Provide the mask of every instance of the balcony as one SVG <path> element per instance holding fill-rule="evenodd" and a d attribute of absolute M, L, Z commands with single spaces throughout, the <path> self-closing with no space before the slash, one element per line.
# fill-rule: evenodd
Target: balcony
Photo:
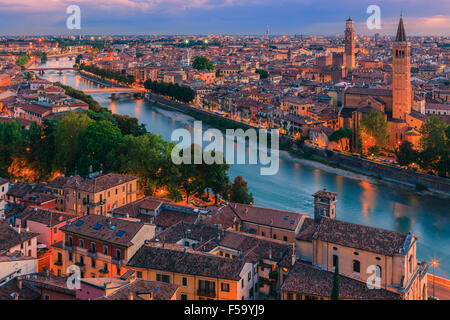
<path fill-rule="evenodd" d="M 103 268 L 98 271 L 101 273 L 108 274 L 109 272 L 110 271 L 106 269 L 106 270 Z"/>
<path fill-rule="evenodd" d="M 83 205 L 87 207 L 93 208 L 104 205 L 105 203 L 106 205 L 106 201 L 105 199 L 97 202 L 90 202 L 90 201 L 88 202 L 84 197 L 83 201 Z"/>
<path fill-rule="evenodd" d="M 210 298 L 214 298 L 216 297 L 216 293 L 215 290 L 202 288 L 198 288 L 197 293 L 198 296 L 206 297 Z"/>
<path fill-rule="evenodd" d="M 58 266 L 62 266 L 63 265 L 62 261 L 59 260 L 55 262 L 54 261 L 54 265 Z"/>
<path fill-rule="evenodd" d="M 112 257 L 111 260 L 112 263 L 116 265 L 121 266 L 123 264 L 121 259 L 117 257 Z"/>

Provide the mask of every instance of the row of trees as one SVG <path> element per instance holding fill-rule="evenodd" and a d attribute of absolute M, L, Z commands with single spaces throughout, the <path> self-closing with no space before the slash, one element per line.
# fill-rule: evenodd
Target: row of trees
<path fill-rule="evenodd" d="M 260 74 L 260 79 L 265 79 L 269 77 L 269 75 L 268 71 L 267 71 L 263 69 L 256 69 L 255 72 L 259 74 Z"/>
<path fill-rule="evenodd" d="M 156 134 L 146 132 L 145 128 L 137 123 L 137 119 L 113 114 L 108 111 L 95 112 L 90 110 L 85 113 L 70 113 L 59 120 L 44 120 L 43 127 L 33 123 L 28 130 L 23 128 L 18 121 L 0 123 L 0 176 L 15 180 L 35 182 L 48 181 L 57 173 L 86 175 L 92 171 L 116 172 L 133 175 L 139 177 L 140 188 L 147 195 L 153 195 L 157 190 L 164 189 L 168 192 L 167 197 L 181 201 L 182 191 L 189 196 L 195 194 L 201 196 L 206 192 L 212 192 L 217 200 L 221 197 L 227 200 L 252 204 L 253 198 L 242 178 L 237 178 L 234 183 L 230 183 L 227 164 L 175 165 L 171 160 L 171 152 L 175 144 L 166 141 Z"/>
<path fill-rule="evenodd" d="M 150 80 L 145 81 L 144 86 L 146 89 L 150 90 L 155 93 L 170 97 L 182 102 L 188 103 L 194 100 L 196 95 L 195 91 L 191 88 L 189 86 L 170 83 L 167 83 L 158 81 L 154 81 Z"/>
<path fill-rule="evenodd" d="M 133 84 L 135 81 L 135 77 L 132 75 L 127 75 L 124 69 L 122 72 L 100 68 L 90 65 L 81 64 L 79 67 L 80 69 L 91 73 L 99 76 L 103 78 L 116 80 L 116 81 L 129 85 Z"/>

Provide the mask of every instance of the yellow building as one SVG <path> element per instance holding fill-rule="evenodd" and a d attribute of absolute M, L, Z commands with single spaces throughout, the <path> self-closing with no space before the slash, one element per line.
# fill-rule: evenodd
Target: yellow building
<path fill-rule="evenodd" d="M 137 177 L 111 173 L 104 175 L 100 175 L 83 178 L 79 176 L 75 176 L 68 179 L 62 187 L 64 191 L 64 206 L 63 211 L 70 213 L 75 213 L 80 216 L 84 214 L 92 214 L 105 215 L 117 208 L 127 204 L 136 200 L 137 194 Z M 60 194 L 61 187 L 53 187 L 57 194 Z"/>
<path fill-rule="evenodd" d="M 179 285 L 180 300 L 244 300 L 253 296 L 258 278 L 253 264 L 238 258 L 228 258 L 208 253 L 199 252 L 179 245 L 165 244 L 155 242 L 144 245 L 127 264 L 128 268 L 137 271 L 137 277 L 146 280 L 159 281 Z"/>

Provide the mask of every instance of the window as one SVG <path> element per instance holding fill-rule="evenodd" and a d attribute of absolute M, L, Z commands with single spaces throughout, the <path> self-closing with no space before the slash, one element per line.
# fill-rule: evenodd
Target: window
<path fill-rule="evenodd" d="M 96 243 L 95 242 L 91 242 L 91 252 L 95 253 L 96 251 Z"/>
<path fill-rule="evenodd" d="M 103 249 L 103 251 L 104 255 L 108 255 L 108 246 L 105 245 Z"/>
<path fill-rule="evenodd" d="M 116 249 L 116 260 L 120 260 L 121 258 L 121 250 L 120 249 Z"/>
<path fill-rule="evenodd" d="M 277 235 L 275 234 L 273 234 L 273 239 L 277 239 Z"/>
<path fill-rule="evenodd" d="M 68 238 L 68 246 L 72 246 L 73 244 L 73 239 L 70 235 Z"/>
<path fill-rule="evenodd" d="M 45 300 L 50 300 L 50 296 L 49 295 L 45 295 Z"/>
<path fill-rule="evenodd" d="M 354 255 L 358 256 L 360 254 L 358 252 L 354 252 Z"/>
<path fill-rule="evenodd" d="M 185 241 L 184 244 L 184 246 L 189 247 L 190 246 L 188 241 Z"/>
<path fill-rule="evenodd" d="M 187 295 L 185 294 L 181 294 L 181 300 L 187 300 Z"/>
<path fill-rule="evenodd" d="M 287 236 L 283 236 L 283 241 L 287 241 Z"/>
<path fill-rule="evenodd" d="M 230 290 L 230 288 L 229 283 L 221 283 L 221 291 L 224 292 L 229 292 Z"/>
<path fill-rule="evenodd" d="M 117 275 L 120 275 L 121 271 L 120 267 L 118 266 L 117 265 L 117 269 L 116 272 L 117 270 Z"/>
<path fill-rule="evenodd" d="M 69 253 L 68 258 L 69 261 L 73 261 L 73 255 L 70 251 Z"/>
<path fill-rule="evenodd" d="M 96 267 L 96 263 L 94 259 L 91 259 L 91 267 L 94 268 Z"/>
<path fill-rule="evenodd" d="M 266 235 L 266 233 L 264 231 L 260 234 L 265 237 Z"/>
<path fill-rule="evenodd" d="M 380 278 L 381 280 L 382 276 L 382 267 L 379 265 L 377 265 L 376 268 L 376 276 Z"/>
<path fill-rule="evenodd" d="M 339 249 L 337 247 L 333 247 L 333 250 L 337 251 Z"/>
<path fill-rule="evenodd" d="M 252 276 L 250 271 L 248 274 L 248 281 L 251 281 L 251 278 Z"/>
<path fill-rule="evenodd" d="M 244 279 L 242 279 L 241 282 L 241 288 L 244 288 Z"/>
<path fill-rule="evenodd" d="M 167 283 L 170 283 L 170 276 L 168 275 L 160 274 L 156 274 L 156 280 L 159 281 Z"/>
<path fill-rule="evenodd" d="M 182 280 L 182 284 L 183 286 L 187 286 L 187 282 L 188 282 L 186 277 L 183 277 Z"/>
<path fill-rule="evenodd" d="M 81 239 L 80 238 L 79 243 L 80 248 L 84 248 L 84 241 L 85 240 Z"/>
<path fill-rule="evenodd" d="M 138 278 L 142 278 L 142 271 L 137 271 L 136 275 L 137 275 Z"/>
<path fill-rule="evenodd" d="M 339 259 L 337 255 L 333 255 L 333 266 L 335 269 L 338 265 L 339 261 L 338 259 Z"/>
<path fill-rule="evenodd" d="M 353 260 L 353 272 L 358 273 L 360 273 L 360 262 L 357 260 Z"/>
<path fill-rule="evenodd" d="M 118 189 L 116 187 L 115 192 L 116 196 L 118 193 Z"/>
<path fill-rule="evenodd" d="M 58 229 L 55 227 L 53 230 L 55 235 L 57 233 Z"/>

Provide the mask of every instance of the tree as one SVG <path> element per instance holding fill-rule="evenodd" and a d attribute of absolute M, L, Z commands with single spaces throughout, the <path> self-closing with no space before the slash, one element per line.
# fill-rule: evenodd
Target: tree
<path fill-rule="evenodd" d="M 203 56 L 199 56 L 195 58 L 193 62 L 192 67 L 198 70 L 213 70 L 214 68 L 214 67 L 211 61 L 207 58 Z"/>
<path fill-rule="evenodd" d="M 254 201 L 253 194 L 249 192 L 247 184 L 248 184 L 243 178 L 242 176 L 237 176 L 229 189 L 230 194 L 229 201 L 244 204 L 253 204 Z"/>
<path fill-rule="evenodd" d="M 78 137 L 88 126 L 94 122 L 87 114 L 69 113 L 60 120 L 57 126 L 55 136 L 55 160 L 57 168 L 68 174 L 74 173 L 79 153 L 79 142 Z"/>
<path fill-rule="evenodd" d="M 108 171 L 118 170 L 115 165 L 117 161 L 116 149 L 121 142 L 123 137 L 118 127 L 112 124 L 111 122 L 102 120 L 103 121 L 94 122 L 88 125 L 84 131 L 80 133 L 78 142 L 79 144 L 78 168 L 81 175 L 86 175 L 90 172 L 91 165 L 94 172 L 104 168 Z"/>
<path fill-rule="evenodd" d="M 408 141 L 404 140 L 400 145 L 395 151 L 396 158 L 399 165 L 402 166 L 408 166 L 412 163 L 417 162 L 419 153 L 414 149 L 412 144 Z"/>
<path fill-rule="evenodd" d="M 360 128 L 359 133 L 362 144 L 364 151 L 366 151 L 372 146 L 377 145 L 380 149 L 384 147 L 387 143 L 389 138 L 389 133 L 388 124 L 384 114 L 379 111 L 371 110 L 361 119 L 360 124 Z"/>
<path fill-rule="evenodd" d="M 438 154 L 448 148 L 448 137 L 447 135 L 449 130 L 446 122 L 444 118 L 433 115 L 428 119 L 428 121 L 423 124 L 420 129 L 420 133 L 421 135 L 419 143 L 423 150 L 427 149 L 431 149 L 435 150 Z"/>
<path fill-rule="evenodd" d="M 260 79 L 265 79 L 269 77 L 269 75 L 268 71 L 267 71 L 263 69 L 257 69 L 254 71 L 260 75 Z"/>
<path fill-rule="evenodd" d="M 449 140 L 450 129 L 446 122 L 443 118 L 434 115 L 429 118 L 427 122 L 423 124 L 420 130 L 421 135 L 419 143 L 422 149 L 419 155 L 420 161 L 419 163 L 422 169 L 435 171 L 442 176 L 446 176 L 448 172 L 449 166 L 450 143 Z"/>
<path fill-rule="evenodd" d="M 350 129 L 342 128 L 335 131 L 329 136 L 328 140 L 331 141 L 338 142 L 341 148 L 341 150 L 345 150 L 346 148 L 344 144 L 345 141 L 348 140 L 348 145 L 351 145 L 352 135 L 353 137 L 353 131 Z"/>
<path fill-rule="evenodd" d="M 339 269 L 338 264 L 336 264 L 334 272 L 333 280 L 333 284 L 331 296 L 331 300 L 339 300 Z"/>

